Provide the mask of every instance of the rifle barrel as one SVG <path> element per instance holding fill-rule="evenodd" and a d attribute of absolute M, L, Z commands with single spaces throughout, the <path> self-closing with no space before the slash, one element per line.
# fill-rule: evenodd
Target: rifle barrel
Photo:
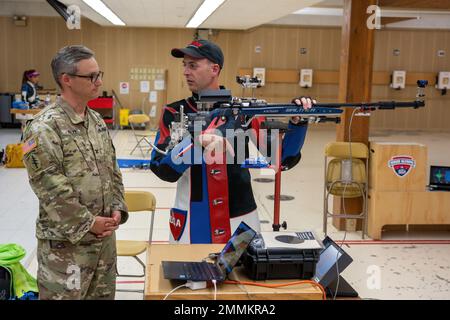
<path fill-rule="evenodd" d="M 424 101 L 417 100 L 415 101 L 400 102 L 392 101 L 385 101 L 365 103 L 322 103 L 314 104 L 313 107 L 324 108 L 338 108 L 347 107 L 375 109 L 394 109 L 398 107 L 402 108 L 406 108 L 408 107 L 413 108 L 417 108 L 425 106 Z M 291 107 L 295 104 L 267 104 L 266 107 Z"/>

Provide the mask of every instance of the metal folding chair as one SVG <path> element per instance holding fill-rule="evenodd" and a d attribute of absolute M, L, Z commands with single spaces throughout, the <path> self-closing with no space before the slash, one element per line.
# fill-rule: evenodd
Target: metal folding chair
<path fill-rule="evenodd" d="M 151 150 L 152 146 L 149 140 L 149 135 L 144 133 L 138 133 L 136 129 L 139 126 L 146 125 L 150 123 L 150 117 L 145 114 L 133 114 L 128 116 L 128 120 L 134 136 L 136 141 L 136 144 L 130 153 L 130 156 L 138 148 L 139 148 L 143 157 L 145 157 L 144 148 L 148 148 L 147 152 Z"/>
<path fill-rule="evenodd" d="M 327 223 L 329 217 L 351 219 L 359 219 L 363 220 L 362 239 L 367 232 L 368 200 L 368 176 L 367 171 L 369 154 L 367 146 L 362 143 L 336 142 L 330 142 L 325 148 L 325 165 L 324 198 L 323 225 L 323 231 L 327 236 Z M 363 201 L 362 210 L 359 214 L 343 214 L 330 212 L 328 203 L 330 195 L 344 198 L 353 198 L 362 197 Z"/>
<path fill-rule="evenodd" d="M 118 276 L 123 277 L 144 277 L 146 268 L 144 262 L 139 259 L 138 255 L 141 254 L 147 250 L 148 246 L 152 242 L 152 238 L 156 205 L 156 198 L 151 192 L 145 191 L 125 191 L 125 200 L 130 214 L 145 213 L 151 213 L 151 218 L 148 241 L 122 240 L 116 240 L 117 256 L 130 257 L 134 258 L 143 268 L 143 274 L 119 274 L 118 269 L 117 272 Z M 131 290 L 119 289 L 116 291 L 135 292 L 142 292 L 142 290 Z"/>

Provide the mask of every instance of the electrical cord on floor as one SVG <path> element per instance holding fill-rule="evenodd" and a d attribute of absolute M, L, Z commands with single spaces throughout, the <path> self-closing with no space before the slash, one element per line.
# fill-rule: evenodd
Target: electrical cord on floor
<path fill-rule="evenodd" d="M 271 288 L 278 288 L 295 285 L 302 284 L 311 284 L 316 287 L 319 288 L 322 293 L 322 296 L 323 300 L 326 300 L 326 292 L 322 285 L 314 281 L 310 280 L 303 280 L 286 283 L 278 284 L 271 284 L 259 283 L 247 281 L 226 280 L 222 283 L 227 284 L 234 284 L 258 286 L 262 287 Z"/>
<path fill-rule="evenodd" d="M 174 292 L 179 289 L 183 287 L 187 287 L 187 283 L 186 283 L 184 284 L 183 284 L 179 286 L 176 287 L 172 290 L 165 296 L 163 300 L 165 300 Z"/>

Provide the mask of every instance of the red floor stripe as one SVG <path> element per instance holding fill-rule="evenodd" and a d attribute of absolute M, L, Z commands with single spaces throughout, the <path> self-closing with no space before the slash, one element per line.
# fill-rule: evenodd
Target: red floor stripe
<path fill-rule="evenodd" d="M 344 244 L 350 245 L 375 245 L 396 244 L 450 244 L 450 240 L 346 240 L 348 241 L 344 241 Z M 334 241 L 339 244 L 342 243 L 341 241 L 337 240 Z"/>
<path fill-rule="evenodd" d="M 344 241 L 344 244 L 361 245 L 374 245 L 397 244 L 450 244 L 450 239 L 448 240 L 348 240 Z M 169 242 L 167 241 L 152 241 L 152 243 L 159 244 L 169 244 Z M 343 242 L 335 239 L 334 241 L 339 244 Z"/>
<path fill-rule="evenodd" d="M 448 240 L 348 240 L 344 241 L 344 244 L 361 245 L 374 245 L 397 244 L 450 244 L 450 239 Z M 155 241 L 155 240 L 151 242 L 153 243 L 160 244 L 169 244 L 169 242 L 167 241 Z M 343 242 L 337 239 L 333 240 L 340 245 Z"/>

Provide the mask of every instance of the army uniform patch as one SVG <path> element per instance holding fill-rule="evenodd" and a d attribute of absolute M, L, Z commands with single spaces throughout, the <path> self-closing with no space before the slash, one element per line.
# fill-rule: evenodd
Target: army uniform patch
<path fill-rule="evenodd" d="M 41 167 L 41 163 L 39 159 L 33 154 L 32 154 L 30 158 L 32 168 L 35 170 L 39 170 Z"/>
<path fill-rule="evenodd" d="M 31 138 L 27 140 L 23 143 L 22 148 L 23 155 L 25 155 L 37 147 L 38 143 L 37 142 L 37 138 L 33 137 L 31 137 Z"/>

